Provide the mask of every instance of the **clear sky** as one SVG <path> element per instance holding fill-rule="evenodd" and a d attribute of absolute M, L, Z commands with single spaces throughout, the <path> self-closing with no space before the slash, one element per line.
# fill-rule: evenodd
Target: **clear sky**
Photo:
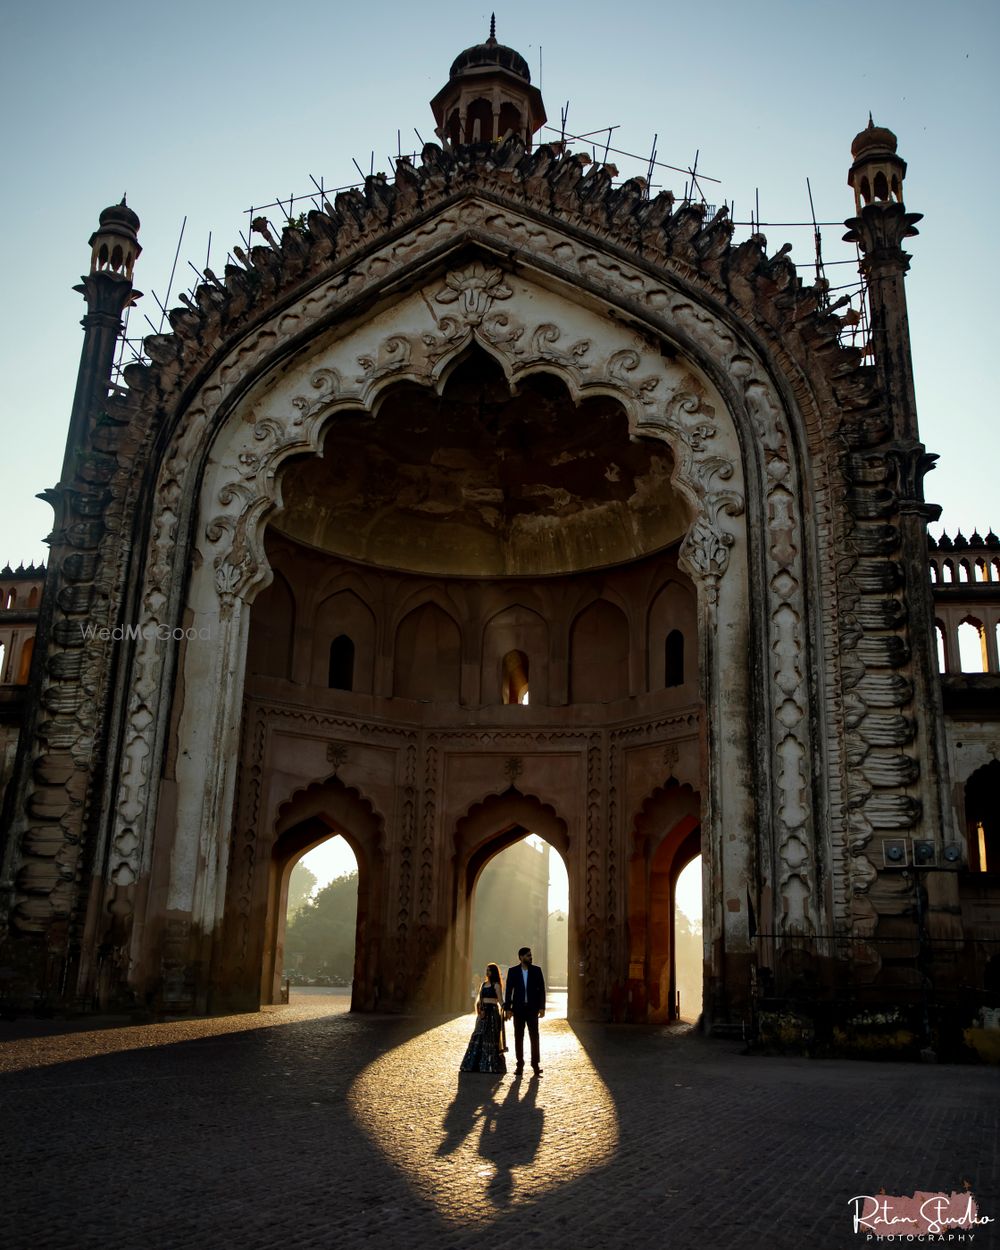
<path fill-rule="evenodd" d="M 427 101 L 445 81 L 452 57 L 487 34 L 490 10 L 479 3 L 302 0 L 285 10 L 253 0 L 153 4 L 146 0 L 37 0 L 5 11 L 0 66 L 5 213 L 4 299 L 0 305 L 0 401 L 6 453 L 0 460 L 0 562 L 43 558 L 52 513 L 34 496 L 58 477 L 81 340 L 82 299 L 70 289 L 90 263 L 87 241 L 101 210 L 124 192 L 143 221 L 136 286 L 164 297 L 182 220 L 188 217 L 177 280 L 189 288 L 209 249 L 217 271 L 247 222 L 243 209 L 311 189 L 310 174 L 333 187 L 357 178 L 351 159 L 386 170 L 400 130 L 404 151 L 434 131 Z M 526 55 L 555 124 L 567 100 L 571 132 L 618 124 L 615 145 L 647 154 L 656 133 L 659 160 L 700 170 L 723 181 L 703 184 L 708 199 L 735 201 L 735 218 L 745 221 L 758 196 L 764 223 L 808 221 L 807 175 L 820 221 L 839 222 L 854 210 L 846 180 L 852 138 L 869 116 L 896 131 L 908 166 L 906 207 L 925 213 L 908 284 L 922 434 L 942 462 L 928 480 L 928 496 L 944 506 L 948 527 L 1000 526 L 995 490 L 998 444 L 992 383 L 995 321 L 998 94 L 995 85 L 1000 7 L 994 2 L 760 0 L 693 6 L 642 0 L 536 4 L 512 0 L 497 11 L 498 36 Z M 812 260 L 811 229 L 764 225 L 771 251 L 791 241 L 794 260 Z M 822 230 L 827 260 L 850 256 L 835 224 Z M 133 313 L 132 332 L 160 316 L 149 293 Z M 660 170 L 655 178 L 681 193 L 686 177 Z M 834 284 L 854 281 L 850 264 L 829 269 Z M 638 173 L 641 163 L 622 161 L 623 172 Z"/>

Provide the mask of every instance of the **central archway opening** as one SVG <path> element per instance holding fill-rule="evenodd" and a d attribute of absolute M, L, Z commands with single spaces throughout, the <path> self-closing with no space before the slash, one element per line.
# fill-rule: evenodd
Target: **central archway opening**
<path fill-rule="evenodd" d="M 506 981 L 509 968 L 517 964 L 517 950 L 530 945 L 535 964 L 543 969 L 549 1000 L 549 1012 L 554 1015 L 565 1014 L 568 974 L 569 881 L 563 857 L 542 838 L 530 833 L 495 854 L 483 867 L 473 888 L 470 925 L 472 982 L 470 992 L 478 990 L 487 962 L 497 962 Z"/>
<path fill-rule="evenodd" d="M 552 1013 L 574 1014 L 581 1002 L 582 977 L 572 975 L 577 966 L 579 944 L 578 925 L 574 925 L 574 859 L 566 825 L 551 806 L 513 786 L 472 806 L 458 822 L 454 836 L 456 870 L 449 981 L 450 1002 L 459 1012 L 470 1009 L 472 989 L 480 984 L 487 962 L 498 962 L 506 982 L 508 970 L 518 964 L 518 950 L 523 946 L 531 947 L 535 963 L 543 968 Z"/>

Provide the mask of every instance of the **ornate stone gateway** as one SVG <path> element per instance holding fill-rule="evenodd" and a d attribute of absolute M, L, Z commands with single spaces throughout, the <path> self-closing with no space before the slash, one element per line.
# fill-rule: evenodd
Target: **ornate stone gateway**
<path fill-rule="evenodd" d="M 600 1017 L 669 1018 L 670 950 L 660 936 L 666 886 L 692 854 L 704 855 L 705 1019 L 716 1028 L 743 1026 L 755 975 L 876 982 L 879 925 L 911 923 L 883 857 L 883 839 L 918 834 L 942 845 L 958 836 L 943 820 L 938 742 L 912 708 L 933 698 L 920 477 L 927 462 L 904 391 L 890 384 L 895 346 L 873 372 L 839 342 L 840 321 L 782 253 L 769 260 L 761 235 L 733 248 L 728 217 L 612 182 L 609 169 L 529 144 L 541 98 L 502 133 L 524 62 L 494 42 L 457 60 L 454 80 L 485 72 L 507 83 L 496 112 L 437 98 L 446 143 L 351 192 L 207 281 L 111 398 L 97 384 L 71 430 L 36 669 L 37 710 L 13 789 L 6 863 L 11 931 L 43 954 L 36 974 L 69 996 L 106 1003 L 125 996 L 174 1009 L 253 1008 L 275 994 L 288 870 L 301 851 L 337 831 L 356 849 L 361 877 L 354 1006 L 462 1006 L 468 978 L 468 909 L 477 874 L 490 857 L 530 829 L 565 857 L 570 881 L 570 1010 Z M 911 228 L 896 183 L 856 219 L 889 340 L 904 342 L 900 240 Z M 929 924 L 948 923 L 954 889 L 941 877 Z M 132 268 L 90 278 L 127 299 Z M 83 625 L 125 630 L 120 645 L 92 646 Z M 463 125 L 485 140 L 459 147 Z"/>

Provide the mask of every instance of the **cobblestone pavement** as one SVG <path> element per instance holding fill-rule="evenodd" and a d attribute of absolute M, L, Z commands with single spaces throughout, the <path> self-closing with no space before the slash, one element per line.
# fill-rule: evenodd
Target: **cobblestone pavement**
<path fill-rule="evenodd" d="M 302 997 L 254 1015 L 108 1028 L 18 1022 L 0 1027 L 0 1242 L 4 1250 L 154 1250 L 361 1247 L 492 1247 L 512 1237 L 519 1246 L 569 1248 L 717 1247 L 721 1250 L 839 1250 L 874 1244 L 852 1230 L 848 1200 L 855 1195 L 957 1189 L 970 1180 L 984 1214 L 1000 1216 L 997 1154 L 998 1072 L 986 1068 L 747 1057 L 739 1046 L 673 1030 L 542 1021 L 542 1080 L 456 1075 L 473 1019 L 353 1016 L 342 997 Z M 1000 1248 L 999 1224 L 986 1226 L 944 1244 Z"/>

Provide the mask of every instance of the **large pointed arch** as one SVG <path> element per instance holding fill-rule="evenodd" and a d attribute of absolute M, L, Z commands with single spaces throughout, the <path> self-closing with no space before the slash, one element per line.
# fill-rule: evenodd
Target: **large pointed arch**
<path fill-rule="evenodd" d="M 398 377 L 437 388 L 454 359 L 474 341 L 500 361 L 510 382 L 539 369 L 559 374 L 574 397 L 607 393 L 624 405 L 635 437 L 663 439 L 674 452 L 673 483 L 693 512 L 680 561 L 697 586 L 710 774 L 704 816 L 726 909 L 719 934 L 735 966 L 750 958 L 746 890 L 774 899 L 774 924 L 802 934 L 853 923 L 874 873 L 867 847 L 880 830 L 910 828 L 920 812 L 909 792 L 916 765 L 906 718 L 879 710 L 906 704 L 905 683 L 868 692 L 860 674 L 883 653 L 873 646 L 842 681 L 838 648 L 818 640 L 838 619 L 833 510 L 843 496 L 842 463 L 831 459 L 831 422 L 851 413 L 862 424 L 873 396 L 816 292 L 801 287 L 787 258 L 768 259 L 760 239 L 731 249 L 727 218 L 645 199 L 634 184 L 612 190 L 607 174 L 543 149 L 529 156 L 510 140 L 488 153 L 426 151 L 420 170 L 400 161 L 394 187 L 375 177 L 269 249 L 200 288 L 190 310 L 172 315 L 174 334 L 149 340 L 152 366 L 129 371 L 130 391 L 109 403 L 108 447 L 120 436 L 121 454 L 109 492 L 112 530 L 140 534 L 134 557 L 111 537 L 73 565 L 74 602 L 86 600 L 90 582 L 113 586 L 108 613 L 136 602 L 143 634 L 123 666 L 121 727 L 90 812 L 106 812 L 105 900 L 126 911 L 140 901 L 154 863 L 153 836 L 186 840 L 178 871 L 156 886 L 168 912 L 185 918 L 178 944 L 216 934 L 230 867 L 221 836 L 232 813 L 247 606 L 271 575 L 262 540 L 268 518 L 281 506 L 280 471 L 285 460 L 318 452 L 324 429 L 344 411 L 377 413 L 380 393 Z M 22 822 L 15 916 L 19 926 L 37 931 L 67 912 L 78 796 L 59 773 L 44 783 L 42 815 Z M 82 680 L 72 664 L 48 666 L 41 699 L 72 712 L 61 731 L 68 755 L 83 760 L 109 676 L 96 657 Z M 873 786 L 848 792 L 845 752 L 860 760 L 887 737 L 898 750 L 891 768 L 872 765 Z M 207 633 L 207 646 L 155 642 L 158 631 L 182 626 Z M 881 547 L 865 564 L 861 594 L 892 573 Z M 738 846 L 723 846 L 723 819 L 747 832 Z M 749 722 L 761 730 L 752 750 L 735 731 Z M 141 964 L 142 925 L 131 929 L 133 965 Z M 843 646 L 855 650 L 868 625 L 854 623 Z M 174 762 L 168 747 L 180 734 L 192 749 Z M 74 627 L 57 609 L 54 638 Z M 868 614 L 874 631 L 900 624 Z M 837 579 L 851 578 L 849 561 L 837 565 Z M 66 841 L 56 862 L 52 839 Z"/>
<path fill-rule="evenodd" d="M 797 931 L 818 931 L 826 907 L 811 826 L 812 743 L 804 730 L 811 693 L 805 678 L 809 620 L 799 553 L 806 539 L 787 537 L 803 524 L 790 485 L 797 471 L 782 398 L 734 338 L 718 328 L 710 344 L 718 350 L 720 334 L 734 353 L 724 396 L 701 364 L 661 350 L 661 339 L 602 317 L 582 292 L 544 275 L 510 274 L 481 260 L 466 260 L 458 267 L 400 298 L 375 322 L 363 322 L 339 338 L 320 336 L 275 378 L 261 379 L 216 430 L 200 493 L 203 530 L 193 533 L 200 555 L 186 596 L 186 610 L 197 621 L 208 623 L 218 641 L 213 648 L 184 648 L 180 655 L 188 689 L 223 689 L 225 697 L 206 710 L 188 703 L 179 711 L 178 732 L 222 736 L 237 717 L 241 668 L 245 606 L 269 576 L 262 535 L 268 516 L 281 505 L 280 468 L 286 459 L 319 449 L 325 426 L 346 408 L 376 410 L 379 392 L 401 378 L 438 387 L 448 363 L 475 340 L 500 358 L 510 379 L 541 367 L 560 374 L 572 394 L 605 393 L 619 400 L 636 435 L 667 441 L 675 463 L 672 485 L 688 502 L 695 516 L 681 550 L 681 564 L 698 586 L 703 644 L 712 654 L 700 664 L 717 760 L 730 723 L 761 717 L 773 726 L 773 758 L 784 751 L 789 762 L 778 767 L 773 817 L 763 821 L 753 789 L 741 781 L 751 767 L 715 770 L 706 804 L 714 839 L 721 842 L 722 828 L 713 811 L 742 809 L 747 826 L 775 832 L 775 842 L 757 849 L 752 838 L 730 855 L 730 875 L 738 881 L 775 873 L 779 894 L 794 876 L 781 919 Z M 232 799 L 236 775 L 224 755 L 210 753 L 180 759 L 180 827 L 215 828 Z M 754 686 L 749 672 L 735 685 L 728 675 L 746 668 L 746 637 L 766 640 L 762 663 L 780 683 L 775 690 Z M 741 910 L 724 912 L 731 947 L 748 944 L 744 887 L 732 886 Z M 769 570 L 768 592 L 757 604 L 757 619 L 746 617 L 751 565 L 761 561 Z M 441 295 L 458 287 L 474 296 L 461 314 L 435 307 Z M 689 305 L 673 296 L 671 331 L 692 327 Z M 769 508 L 769 524 L 747 527 L 746 505 Z M 743 622 L 736 633 L 718 634 L 713 621 L 720 615 Z M 748 406 L 754 413 L 754 453 L 746 455 Z M 774 450 L 761 456 L 758 429 Z M 734 378 L 743 386 L 739 401 L 732 395 Z M 190 720 L 208 710 L 209 722 Z"/>

